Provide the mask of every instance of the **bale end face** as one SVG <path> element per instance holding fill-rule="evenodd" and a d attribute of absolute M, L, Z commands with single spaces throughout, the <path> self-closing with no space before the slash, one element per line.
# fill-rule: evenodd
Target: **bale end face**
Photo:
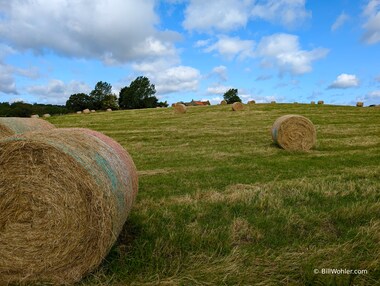
<path fill-rule="evenodd" d="M 178 103 L 174 106 L 174 109 L 175 113 L 181 114 L 182 113 L 186 113 L 187 109 L 187 108 L 184 104 Z"/>
<path fill-rule="evenodd" d="M 227 101 L 226 100 L 222 100 L 220 104 L 221 105 L 227 105 Z"/>
<path fill-rule="evenodd" d="M 244 110 L 244 105 L 240 102 L 236 102 L 232 104 L 232 110 L 235 111 L 239 111 Z"/>
<path fill-rule="evenodd" d="M 284 149 L 290 151 L 305 151 L 309 150 L 315 146 L 316 142 L 316 130 L 313 124 L 310 120 L 305 117 L 298 115 L 286 115 L 281 117 L 276 120 L 272 127 L 272 137 L 275 143 Z"/>
<path fill-rule="evenodd" d="M 359 107 L 363 107 L 364 105 L 364 103 L 362 102 L 357 102 L 356 106 Z"/>

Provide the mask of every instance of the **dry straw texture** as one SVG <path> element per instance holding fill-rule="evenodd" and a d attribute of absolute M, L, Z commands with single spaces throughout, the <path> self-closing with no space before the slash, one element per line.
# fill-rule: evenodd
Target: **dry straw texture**
<path fill-rule="evenodd" d="M 134 201 L 138 188 L 138 181 L 136 169 L 131 157 L 118 143 L 103 134 L 87 129 L 55 129 L 45 132 L 32 132 L 7 138 L 0 141 L 0 285 L 18 283 L 28 284 L 35 283 L 70 284 L 80 280 L 85 275 L 97 267 L 110 250 L 120 232 Z"/>
<path fill-rule="evenodd" d="M 244 109 L 244 105 L 240 102 L 236 102 L 232 104 L 232 110 L 235 111 L 240 111 Z"/>
<path fill-rule="evenodd" d="M 359 107 L 363 107 L 364 105 L 364 103 L 362 102 L 357 102 L 356 106 Z"/>
<path fill-rule="evenodd" d="M 275 143 L 281 147 L 286 150 L 293 151 L 306 151 L 310 149 L 315 145 L 316 141 L 316 130 L 313 124 L 310 120 L 305 117 L 298 115 L 284 115 L 276 120 L 272 127 L 272 137 Z"/>
<path fill-rule="evenodd" d="M 174 106 L 174 109 L 177 114 L 178 113 L 186 113 L 187 108 L 186 107 L 184 104 L 178 103 Z"/>
<path fill-rule="evenodd" d="M 29 118 L 7 117 L 0 117 L 0 139 L 5 137 L 32 131 L 45 130 L 49 130 L 55 128 L 52 124 L 44 120 L 36 118 Z"/>

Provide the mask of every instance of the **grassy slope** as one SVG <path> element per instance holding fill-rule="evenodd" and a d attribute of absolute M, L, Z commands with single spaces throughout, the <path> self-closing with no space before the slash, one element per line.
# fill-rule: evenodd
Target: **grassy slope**
<path fill-rule="evenodd" d="M 374 108 L 284 104 L 266 105 L 245 106 L 245 111 L 232 112 L 228 106 L 193 107 L 185 114 L 174 114 L 172 108 L 160 109 L 120 111 L 108 113 L 54 117 L 48 120 L 60 127 L 87 127 L 103 132 L 121 143 L 133 157 L 139 171 L 140 184 L 138 198 L 119 241 L 98 271 L 84 281 L 83 285 L 105 284 L 120 285 L 162 284 L 191 285 L 205 284 L 216 285 L 279 285 L 283 284 L 336 285 L 373 285 L 380 280 L 380 110 Z M 308 117 L 316 126 L 318 139 L 316 149 L 306 153 L 291 153 L 278 148 L 271 142 L 270 129 L 275 119 L 284 114 L 299 114 Z M 313 270 L 323 268 L 354 269 L 367 269 L 368 275 L 314 275 Z"/>

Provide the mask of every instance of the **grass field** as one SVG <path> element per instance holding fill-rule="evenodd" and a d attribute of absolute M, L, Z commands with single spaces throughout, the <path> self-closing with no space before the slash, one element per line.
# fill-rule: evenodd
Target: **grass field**
<path fill-rule="evenodd" d="M 189 107 L 187 114 L 175 114 L 172 108 L 121 111 L 51 117 L 49 121 L 59 127 L 84 127 L 100 131 L 115 139 L 125 147 L 132 156 L 139 172 L 139 193 L 132 212 L 117 243 L 99 269 L 83 281 L 81 285 L 317 285 L 375 285 L 380 283 L 380 109 L 321 105 L 283 104 L 245 105 L 245 111 L 233 112 L 230 106 Z M 317 146 L 309 152 L 287 152 L 272 144 L 270 129 L 276 118 L 285 114 L 298 114 L 308 117 L 317 128 Z M 325 269 L 367 270 L 367 274 L 322 274 Z"/>

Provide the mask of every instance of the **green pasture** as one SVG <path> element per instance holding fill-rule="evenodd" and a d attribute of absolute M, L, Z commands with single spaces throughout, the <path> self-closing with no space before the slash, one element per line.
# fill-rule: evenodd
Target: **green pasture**
<path fill-rule="evenodd" d="M 189 107 L 186 114 L 175 114 L 172 108 L 134 110 L 55 116 L 47 119 L 58 127 L 82 127 L 97 130 L 113 138 L 126 148 L 133 158 L 139 172 L 139 191 L 136 202 L 117 244 L 113 248 L 99 269 L 82 281 L 79 285 L 375 285 L 380 283 L 380 108 L 297 104 L 248 104 L 243 111 L 233 112 L 230 106 Z M 277 118 L 286 114 L 297 114 L 307 116 L 317 128 L 317 146 L 309 152 L 287 152 L 273 144 L 270 133 L 271 126 Z M 323 274 L 324 269 L 364 270 L 368 273 L 354 274 Z"/>

